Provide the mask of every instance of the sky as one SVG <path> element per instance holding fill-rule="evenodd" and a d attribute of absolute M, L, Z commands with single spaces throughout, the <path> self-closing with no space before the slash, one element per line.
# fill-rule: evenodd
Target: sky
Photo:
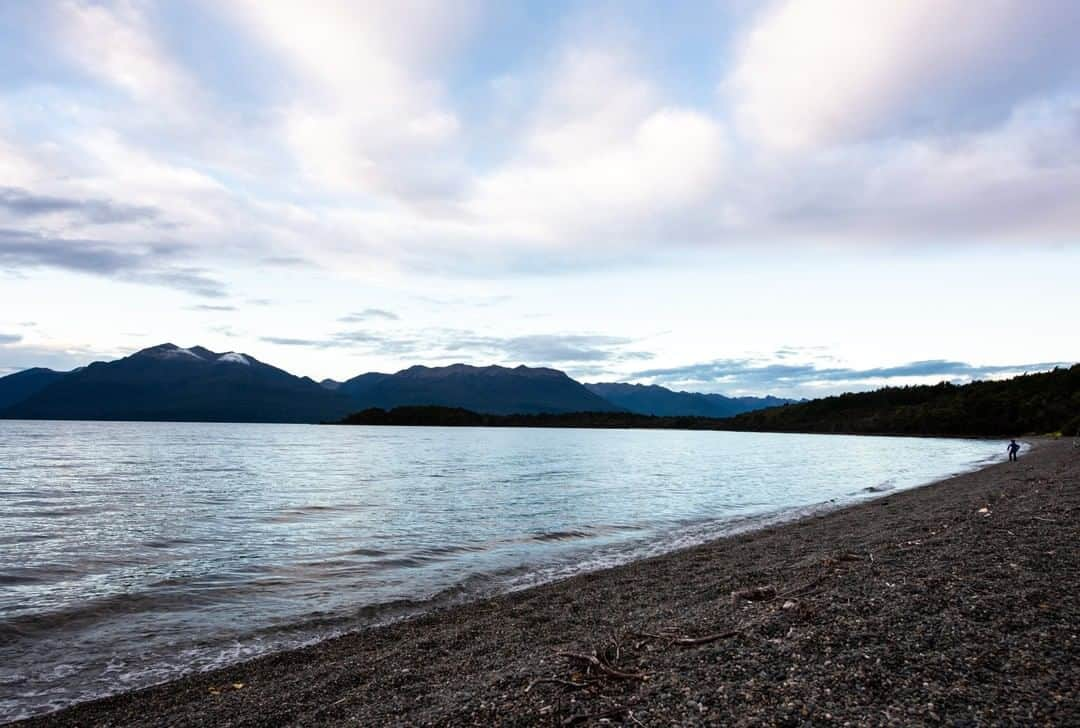
<path fill-rule="evenodd" d="M 653 383 L 693 391 L 809 397 L 894 384 L 1001 377 L 1080 361 L 1080 43 L 1080 4 L 1071 0 L 776 0 L 772 2 L 500 1 L 44 0 L 0 3 L 0 374 L 36 365 L 67 369 L 165 342 L 239 352 L 316 379 L 456 362 L 557 367 L 582 380 Z"/>

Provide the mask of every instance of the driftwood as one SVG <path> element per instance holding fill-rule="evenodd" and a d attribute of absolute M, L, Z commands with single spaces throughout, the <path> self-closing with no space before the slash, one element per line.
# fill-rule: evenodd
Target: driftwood
<path fill-rule="evenodd" d="M 732 603 L 734 603 L 740 600 L 751 601 L 769 601 L 776 598 L 777 592 L 773 586 L 767 585 L 768 586 L 756 587 L 731 592 Z"/>
<path fill-rule="evenodd" d="M 588 687 L 594 683 L 593 681 L 579 682 L 557 678 L 537 678 L 530 682 L 523 692 L 528 693 L 532 688 L 539 684 L 556 684 L 576 689 L 580 689 Z"/>
<path fill-rule="evenodd" d="M 606 675 L 615 679 L 624 680 L 634 680 L 643 681 L 648 677 L 642 673 L 625 672 L 607 664 L 595 655 L 588 655 L 580 653 L 564 652 L 558 652 L 559 656 L 585 663 L 595 668 Z"/>
<path fill-rule="evenodd" d="M 669 642 L 670 644 L 684 646 L 697 646 L 733 637 L 739 634 L 739 630 L 731 630 L 723 632 L 719 632 L 699 637 L 689 637 L 666 632 L 662 633 L 640 632 L 635 632 L 635 636 L 651 639 L 662 640 Z"/>

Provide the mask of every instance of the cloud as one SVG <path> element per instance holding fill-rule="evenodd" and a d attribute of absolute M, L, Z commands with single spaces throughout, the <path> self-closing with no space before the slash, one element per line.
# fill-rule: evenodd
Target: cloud
<path fill-rule="evenodd" d="M 107 200 L 70 198 L 35 194 L 23 189 L 7 187 L 0 187 L 0 210 L 5 211 L 17 217 L 35 217 L 63 213 L 71 213 L 87 223 L 96 224 L 112 224 L 154 220 L 159 217 L 159 211 L 151 206 L 129 205 L 112 202 Z"/>
<path fill-rule="evenodd" d="M 300 256 L 269 256 L 261 259 L 260 263 L 267 265 L 290 268 L 298 268 L 315 267 L 314 263 L 308 259 Z"/>
<path fill-rule="evenodd" d="M 59 36 L 58 46 L 83 72 L 91 74 L 100 80 L 123 90 L 139 101 L 169 106 L 176 112 L 185 113 L 185 102 L 189 105 L 198 94 L 197 86 L 183 69 L 161 50 L 149 18 L 142 3 L 123 1 L 108 6 L 79 0 L 69 0 L 56 6 L 56 26 Z"/>
<path fill-rule="evenodd" d="M 187 310 L 211 312 L 229 312 L 237 310 L 235 306 L 229 305 L 219 305 L 197 304 L 199 305 L 189 306 Z"/>
<path fill-rule="evenodd" d="M 447 351 L 467 350 L 492 352 L 505 360 L 526 363 L 608 362 L 647 359 L 652 357 L 651 353 L 625 349 L 635 343 L 633 339 L 612 336 L 569 334 L 547 334 L 506 337 L 494 337 L 463 335 L 448 342 L 446 346 Z"/>
<path fill-rule="evenodd" d="M 318 348 L 326 348 L 333 344 L 325 340 L 286 337 L 268 336 L 262 336 L 260 341 L 281 346 L 309 347 Z"/>
<path fill-rule="evenodd" d="M 670 103 L 658 87 L 636 69 L 633 58 L 620 49 L 570 48 L 562 55 L 540 95 L 531 123 L 519 143 L 520 151 L 505 163 L 476 178 L 470 198 L 461 206 L 473 217 L 500 231 L 503 237 L 527 246 L 570 248 L 587 241 L 590 248 L 668 238 L 680 241 L 685 216 L 696 215 L 725 176 L 728 146 L 725 130 L 716 120 L 699 110 Z"/>
<path fill-rule="evenodd" d="M 0 344 L 5 344 L 18 343 L 23 339 L 22 335 L 16 334 L 8 334 L 0 333 Z"/>
<path fill-rule="evenodd" d="M 340 317 L 338 320 L 345 323 L 357 323 L 377 319 L 392 321 L 397 321 L 400 317 L 396 314 L 388 310 L 375 308 L 368 308 L 361 311 L 353 312 Z"/>
<path fill-rule="evenodd" d="M 500 56 L 480 29 L 504 16 L 480 2 L 304 3 L 248 1 L 167 8 L 156 3 L 72 1 L 15 16 L 44 26 L 9 53 L 44 59 L 24 84 L 0 88 L 0 212 L 40 226 L 43 237 L 99 240 L 102 248 L 139 253 L 144 240 L 166 238 L 219 262 L 252 261 L 318 275 L 374 275 L 384 270 L 448 276 L 543 275 L 647 265 L 698 246 L 936 246 L 1024 241 L 1075 244 L 1080 221 L 1080 96 L 1076 90 L 1077 49 L 1068 33 L 1080 13 L 1076 3 L 1000 1 L 987 8 L 957 0 L 888 3 L 883 0 L 780 0 L 760 11 L 732 12 L 733 26 L 715 33 L 716 50 L 732 67 L 693 63 L 674 72 L 633 35 L 651 30 L 633 8 L 618 12 L 631 40 L 590 12 L 573 35 L 574 11 L 537 24 L 534 52 Z M 206 274 L 193 267 L 159 280 L 181 287 Z M 196 46 L 173 42 L 196 23 L 207 32 Z"/>
<path fill-rule="evenodd" d="M 922 360 L 894 366 L 869 368 L 825 367 L 807 363 L 770 363 L 748 358 L 733 358 L 676 367 L 648 369 L 636 372 L 631 378 L 648 380 L 658 384 L 703 388 L 710 391 L 721 390 L 736 394 L 752 393 L 763 394 L 773 393 L 820 396 L 826 393 L 871 389 L 892 384 L 945 381 L 962 382 L 1047 370 L 1060 366 L 1071 366 L 1069 362 L 1045 362 L 1009 365 L 975 365 L 965 362 L 946 360 Z"/>
<path fill-rule="evenodd" d="M 639 361 L 651 358 L 651 353 L 631 349 L 636 340 L 630 338 L 585 334 L 549 334 L 502 337 L 480 334 L 474 331 L 453 329 L 424 329 L 405 333 L 391 333 L 363 330 L 341 331 L 324 338 L 311 338 L 267 336 L 260 339 L 271 344 L 323 349 L 336 348 L 358 349 L 368 353 L 394 357 L 408 357 L 430 361 L 444 361 L 466 359 L 471 361 L 490 360 L 516 364 L 569 364 L 574 363 Z"/>
<path fill-rule="evenodd" d="M 93 361 L 114 359 L 117 353 L 83 346 L 50 345 L 46 343 L 29 343 L 24 340 L 16 341 L 6 341 L 0 336 L 0 376 L 34 367 L 43 367 L 64 371 L 88 364 Z"/>
<path fill-rule="evenodd" d="M 424 0 L 359 5 L 335 0 L 314 0 L 302 6 L 286 1 L 251 0 L 236 4 L 231 11 L 270 48 L 292 78 L 292 102 L 281 111 L 280 136 L 305 177 L 334 192 L 375 192 L 406 201 L 421 201 L 453 195 L 463 170 L 454 145 L 461 123 L 436 75 L 440 60 L 471 27 L 472 1 L 449 4 Z"/>
<path fill-rule="evenodd" d="M 1071 30 L 1080 22 L 1080 6 L 1073 2 L 1012 0 L 976 4 L 965 0 L 781 0 L 766 7 L 743 34 L 734 65 L 721 90 L 731 98 L 737 123 L 746 135 L 772 148 L 803 149 L 861 141 L 891 135 L 985 127 L 1005 119 L 1016 105 L 1042 93 L 1054 91 L 1076 77 L 1077 47 Z"/>
<path fill-rule="evenodd" d="M 0 229 L 0 266 L 15 269 L 46 267 L 177 289 L 202 297 L 217 298 L 226 296 L 225 285 L 206 275 L 203 269 L 178 264 L 176 260 L 182 249 L 174 245 L 119 246 L 96 240 L 59 238 L 35 235 L 21 231 Z"/>

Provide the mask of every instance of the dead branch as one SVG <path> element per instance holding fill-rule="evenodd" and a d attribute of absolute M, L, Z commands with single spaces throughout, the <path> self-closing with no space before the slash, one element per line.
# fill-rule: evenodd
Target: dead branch
<path fill-rule="evenodd" d="M 732 603 L 736 603 L 738 600 L 753 601 L 769 601 L 776 598 L 777 594 L 776 590 L 773 586 L 769 585 L 768 586 L 756 587 L 731 592 Z"/>
<path fill-rule="evenodd" d="M 644 681 L 647 676 L 641 673 L 624 672 L 606 664 L 595 655 L 587 655 L 579 653 L 563 652 L 558 652 L 557 655 L 589 664 L 610 677 L 623 680 L 635 680 Z"/>
<path fill-rule="evenodd" d="M 821 584 L 828 577 L 821 577 L 812 581 L 788 590 L 779 594 L 778 597 L 804 596 L 807 595 L 808 591 Z"/>
<path fill-rule="evenodd" d="M 733 637 L 740 633 L 736 630 L 717 633 L 695 638 L 687 637 L 679 637 L 672 640 L 673 644 L 687 646 L 693 646 L 705 644 Z"/>
<path fill-rule="evenodd" d="M 739 634 L 739 630 L 729 630 L 731 631 L 720 632 L 698 637 L 681 636 L 675 633 L 665 632 L 666 633 L 637 632 L 633 635 L 644 638 L 655 640 L 663 640 L 675 645 L 688 646 L 695 646 L 733 637 Z"/>
<path fill-rule="evenodd" d="M 540 678 L 532 680 L 523 692 L 527 693 L 533 689 L 532 688 L 539 684 L 555 684 L 578 689 L 589 687 L 593 682 L 575 682 L 571 680 L 567 680 L 558 678 Z"/>

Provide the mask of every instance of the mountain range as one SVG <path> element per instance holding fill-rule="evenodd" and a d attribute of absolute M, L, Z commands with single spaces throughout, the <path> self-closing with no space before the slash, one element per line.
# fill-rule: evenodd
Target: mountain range
<path fill-rule="evenodd" d="M 718 394 L 675 391 L 656 385 L 617 383 L 585 383 L 586 388 L 622 409 L 633 413 L 677 417 L 691 416 L 721 418 L 731 417 L 746 412 L 788 404 L 793 400 L 771 397 L 728 397 Z"/>
<path fill-rule="evenodd" d="M 585 385 L 551 368 L 453 365 L 442 367 L 413 366 L 393 374 L 370 372 L 342 382 L 298 377 L 240 352 L 214 352 L 199 346 L 183 348 L 167 342 L 110 362 L 99 362 L 65 373 L 37 367 L 0 378 L 0 418 L 30 419 L 144 420 L 183 421 L 306 422 L 335 421 L 361 409 L 409 406 L 457 407 L 492 415 L 588 412 L 626 412 L 670 416 L 723 417 L 788 402 L 777 398 L 729 398 L 721 395 L 671 391 L 659 386 L 601 383 Z"/>

